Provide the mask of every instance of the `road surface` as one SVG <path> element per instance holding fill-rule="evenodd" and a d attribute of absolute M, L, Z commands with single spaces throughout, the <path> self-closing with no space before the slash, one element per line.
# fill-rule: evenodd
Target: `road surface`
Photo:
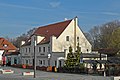
<path fill-rule="evenodd" d="M 0 80 L 111 80 L 111 77 L 96 76 L 93 76 L 85 74 L 84 75 L 76 74 L 61 73 L 48 72 L 42 71 L 38 71 L 37 69 L 36 74 L 36 78 L 33 78 L 33 76 L 23 76 L 22 73 L 26 71 L 32 71 L 34 70 L 26 69 L 17 68 L 7 67 L 0 67 L 3 69 L 10 69 L 14 71 L 14 73 L 12 74 L 0 74 Z"/>

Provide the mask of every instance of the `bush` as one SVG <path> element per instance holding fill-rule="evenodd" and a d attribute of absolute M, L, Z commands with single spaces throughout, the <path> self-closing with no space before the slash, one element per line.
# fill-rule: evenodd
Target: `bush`
<path fill-rule="evenodd" d="M 32 69 L 35 68 L 31 65 L 26 65 L 26 68 L 28 69 Z"/>
<path fill-rule="evenodd" d="M 47 71 L 47 67 L 43 66 L 42 67 L 38 66 L 36 68 L 37 70 L 46 71 Z"/>
<path fill-rule="evenodd" d="M 11 67 L 22 68 L 22 65 L 20 64 L 14 64 L 10 66 L 13 66 Z"/>

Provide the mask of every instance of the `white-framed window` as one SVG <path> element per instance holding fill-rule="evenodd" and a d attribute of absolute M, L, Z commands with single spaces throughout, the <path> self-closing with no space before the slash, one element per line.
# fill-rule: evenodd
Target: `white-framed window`
<path fill-rule="evenodd" d="M 45 65 L 45 60 L 43 60 L 43 65 Z"/>
<path fill-rule="evenodd" d="M 31 64 L 31 59 L 29 59 L 29 64 Z"/>
<path fill-rule="evenodd" d="M 30 63 L 28 62 L 30 61 L 26 60 L 26 64 Z"/>
<path fill-rule="evenodd" d="M 48 52 L 50 52 L 50 47 L 48 47 Z"/>
<path fill-rule="evenodd" d="M 40 48 L 39 46 L 38 51 L 41 52 L 41 47 Z"/>
<path fill-rule="evenodd" d="M 30 52 L 30 47 L 29 49 L 29 54 Z"/>
<path fill-rule="evenodd" d="M 39 60 L 39 64 L 42 65 L 42 60 Z"/>
<path fill-rule="evenodd" d="M 55 61 L 55 66 L 57 66 L 57 61 Z"/>
<path fill-rule="evenodd" d="M 27 47 L 26 49 L 26 54 L 27 52 Z"/>
<path fill-rule="evenodd" d="M 45 47 L 43 47 L 43 52 L 45 52 Z"/>
<path fill-rule="evenodd" d="M 66 36 L 66 41 L 69 41 L 69 36 Z"/>

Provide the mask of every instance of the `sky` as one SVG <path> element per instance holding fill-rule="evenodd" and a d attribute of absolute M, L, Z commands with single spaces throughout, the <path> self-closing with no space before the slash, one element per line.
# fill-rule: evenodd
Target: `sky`
<path fill-rule="evenodd" d="M 58 22 L 63 21 L 64 21 L 65 18 L 70 19 L 74 18 L 76 15 L 79 19 L 79 25 L 84 32 L 88 32 L 89 30 L 95 26 L 104 24 L 105 23 L 116 20 L 120 20 L 120 0 L 0 0 L 0 37 L 7 37 L 14 38 L 19 36 L 33 28 Z"/>

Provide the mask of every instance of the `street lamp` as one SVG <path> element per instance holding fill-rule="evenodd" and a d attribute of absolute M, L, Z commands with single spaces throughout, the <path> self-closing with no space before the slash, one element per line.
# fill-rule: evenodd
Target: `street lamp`
<path fill-rule="evenodd" d="M 36 39 L 36 35 L 34 38 L 34 78 L 36 78 L 36 59 L 35 48 L 37 44 Z"/>
<path fill-rule="evenodd" d="M 48 66 L 50 66 L 50 60 L 51 54 L 49 52 L 48 56 L 49 62 L 48 61 Z"/>

